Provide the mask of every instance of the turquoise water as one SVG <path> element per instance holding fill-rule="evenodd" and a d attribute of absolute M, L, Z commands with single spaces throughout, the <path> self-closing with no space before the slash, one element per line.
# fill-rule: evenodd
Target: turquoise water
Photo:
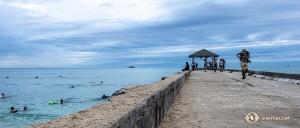
<path fill-rule="evenodd" d="M 103 95 L 110 95 L 117 90 L 127 86 L 138 85 L 151 84 L 159 80 L 164 76 L 169 76 L 177 72 L 181 71 L 181 69 L 175 68 L 145 68 L 141 69 L 137 68 L 100 68 L 98 69 L 0 69 L 0 92 L 5 94 L 6 98 L 0 98 L 0 128 L 16 128 L 28 125 L 32 123 L 49 120 L 81 110 L 88 108 L 98 103 L 105 102 L 105 100 L 98 100 Z M 64 99 L 64 104 L 49 105 L 48 100 L 55 100 L 59 101 L 60 99 Z M 14 107 L 19 111 L 16 113 L 10 113 L 10 107 Z M 23 106 L 28 106 L 28 111 L 22 111 Z M 38 79 L 34 77 L 38 75 Z"/>

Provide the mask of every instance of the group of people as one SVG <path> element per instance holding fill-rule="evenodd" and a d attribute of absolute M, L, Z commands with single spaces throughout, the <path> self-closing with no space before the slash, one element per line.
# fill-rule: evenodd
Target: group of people
<path fill-rule="evenodd" d="M 217 59 L 217 58 L 214 59 L 213 64 L 209 61 L 207 61 L 207 58 L 205 58 L 203 59 L 204 63 L 204 72 L 206 72 L 206 70 L 214 70 L 215 73 L 218 68 Z M 220 73 L 221 71 L 222 73 L 225 67 L 225 60 L 224 59 L 220 59 L 219 64 Z"/>
<path fill-rule="evenodd" d="M 236 55 L 240 60 L 240 64 L 242 72 L 242 79 L 244 79 L 246 78 L 246 74 L 248 71 L 248 63 L 251 63 L 250 59 L 249 61 L 250 55 L 249 51 L 245 50 L 247 49 L 242 49 L 242 52 L 241 52 Z M 217 69 L 217 58 L 214 59 L 213 64 L 209 61 L 207 61 L 207 58 L 205 58 L 203 59 L 204 63 L 204 72 L 206 72 L 206 70 L 213 69 L 215 73 Z M 219 61 L 219 66 L 220 72 L 224 72 L 223 71 L 225 68 L 225 60 L 221 58 Z M 192 65 L 192 70 L 193 70 L 197 69 L 198 65 L 198 63 L 197 62 L 193 62 Z M 182 71 L 189 70 L 189 65 L 187 61 L 184 69 L 182 69 Z"/>
<path fill-rule="evenodd" d="M 17 110 L 13 107 L 12 106 L 10 112 L 13 113 L 18 112 L 18 110 Z M 5 93 L 2 93 L 0 98 L 6 98 L 4 94 Z M 26 111 L 27 110 L 27 106 L 24 106 L 23 109 L 23 111 Z M 64 103 L 63 99 L 61 99 L 59 103 L 62 104 Z"/>
<path fill-rule="evenodd" d="M 18 112 L 18 110 L 17 110 L 13 107 L 12 106 L 10 112 L 13 113 Z M 26 111 L 27 110 L 27 106 L 24 106 L 23 111 Z"/>
<path fill-rule="evenodd" d="M 204 69 L 206 73 L 206 70 L 211 69 L 213 69 L 216 73 L 217 67 L 217 61 L 216 57 L 215 60 L 213 64 L 209 61 L 208 63 L 207 58 L 205 58 L 204 61 Z M 223 70 L 225 67 L 225 61 L 224 59 L 220 59 L 219 64 L 220 72 L 223 72 Z M 192 62 L 192 66 L 191 64 L 192 70 L 194 70 L 198 68 L 198 63 L 196 62 Z M 182 71 L 189 70 L 189 65 L 187 61 L 184 69 L 182 69 Z"/>
<path fill-rule="evenodd" d="M 10 112 L 12 113 L 19 112 L 13 107 L 11 107 L 11 108 Z M 2 93 L 0 98 L 5 98 L 5 97 L 4 93 Z M 27 110 L 27 106 L 24 106 L 23 110 L 26 111 Z"/>

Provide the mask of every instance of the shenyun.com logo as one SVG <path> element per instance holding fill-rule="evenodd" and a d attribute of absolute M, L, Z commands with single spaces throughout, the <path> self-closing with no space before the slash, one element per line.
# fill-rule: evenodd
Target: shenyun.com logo
<path fill-rule="evenodd" d="M 249 112 L 246 116 L 245 118 L 247 122 L 251 123 L 249 124 L 254 124 L 259 120 L 259 116 L 254 112 Z"/>

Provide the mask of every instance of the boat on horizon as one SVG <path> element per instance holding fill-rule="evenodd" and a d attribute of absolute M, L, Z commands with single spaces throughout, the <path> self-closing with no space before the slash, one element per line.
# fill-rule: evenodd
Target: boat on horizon
<path fill-rule="evenodd" d="M 127 68 L 136 68 L 134 66 L 130 66 Z"/>

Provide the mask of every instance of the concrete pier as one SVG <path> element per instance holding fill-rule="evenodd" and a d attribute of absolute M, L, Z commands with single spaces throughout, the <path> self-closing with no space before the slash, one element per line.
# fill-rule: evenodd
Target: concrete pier
<path fill-rule="evenodd" d="M 242 77 L 240 73 L 231 71 L 225 72 L 218 72 L 216 73 L 210 70 L 206 72 L 202 70 L 194 70 L 190 75 L 168 112 L 160 126 L 160 128 L 188 128 L 212 127 L 221 128 L 230 127 L 234 128 L 239 127 L 279 127 L 292 128 L 300 126 L 300 86 L 296 83 L 290 83 L 263 79 L 251 76 L 247 76 L 245 80 L 240 78 Z"/>

